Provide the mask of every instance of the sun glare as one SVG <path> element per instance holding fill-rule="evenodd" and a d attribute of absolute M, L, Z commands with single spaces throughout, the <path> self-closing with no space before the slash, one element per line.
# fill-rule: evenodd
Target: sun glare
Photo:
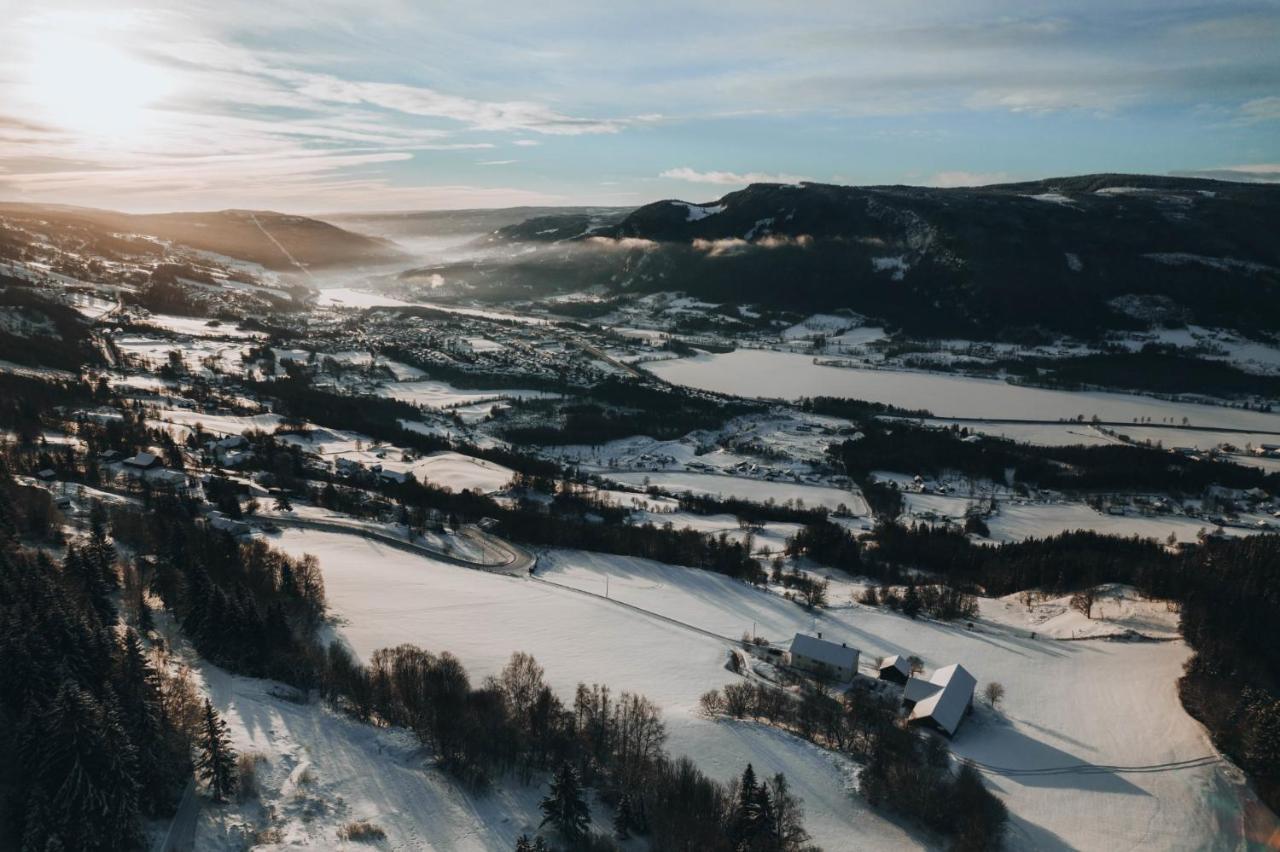
<path fill-rule="evenodd" d="M 148 112 L 170 89 L 163 70 L 139 60 L 123 50 L 82 36 L 58 33 L 43 33 L 35 40 L 26 71 L 27 90 L 33 108 L 43 122 L 63 129 L 107 139 L 129 139 L 144 130 Z"/>

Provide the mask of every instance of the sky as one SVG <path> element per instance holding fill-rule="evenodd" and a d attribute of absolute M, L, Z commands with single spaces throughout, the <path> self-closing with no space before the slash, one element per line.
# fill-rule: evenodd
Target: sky
<path fill-rule="evenodd" d="M 137 211 L 260 208 L 312 212 L 589 204 L 630 206 L 666 198 L 707 201 L 756 181 L 958 186 L 1107 171 L 1280 181 L 1280 2 L 1083 0 L 893 0 L 596 3 L 396 0 L 141 0 L 135 3 L 0 0 L 0 200 L 79 204 Z"/>

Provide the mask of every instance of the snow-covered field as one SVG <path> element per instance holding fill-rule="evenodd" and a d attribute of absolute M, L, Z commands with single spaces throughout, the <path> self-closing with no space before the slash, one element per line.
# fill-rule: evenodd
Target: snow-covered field
<path fill-rule="evenodd" d="M 425 457 L 413 463 L 409 468 L 418 481 L 451 488 L 455 491 L 472 490 L 489 493 L 501 490 L 511 481 L 514 475 L 512 470 L 496 463 L 450 451 L 442 451 Z M 396 466 L 384 462 L 384 466 L 391 470 Z"/>
<path fill-rule="evenodd" d="M 878 401 L 914 410 L 926 409 L 941 417 L 953 417 L 1067 420 L 1083 415 L 1086 421 L 1095 415 L 1106 421 L 1131 422 L 1136 418 L 1150 418 L 1155 423 L 1181 423 L 1185 416 L 1192 425 L 1280 431 L 1280 415 L 1218 406 L 1167 401 L 1128 394 L 1097 392 L 1078 393 L 1018 386 L 994 380 L 922 372 L 819 366 L 809 355 L 763 350 L 739 349 L 729 353 L 656 361 L 644 366 L 656 376 L 678 384 L 742 396 L 794 400 L 798 398 L 824 395 Z"/>
<path fill-rule="evenodd" d="M 1145 537 L 1164 541 L 1172 532 L 1179 541 L 1194 542 L 1201 530 L 1212 531 L 1216 526 L 1207 520 L 1175 515 L 1157 515 L 1145 516 L 1135 513 L 1120 516 L 1101 513 L 1082 503 L 1071 502 L 1051 503 L 1023 503 L 1001 502 L 997 514 L 987 520 L 992 540 L 1000 542 L 1017 541 L 1032 537 L 1042 538 L 1063 532 L 1084 529 L 1109 535 Z M 1224 530 L 1229 534 L 1248 534 L 1246 530 L 1228 527 Z"/>
<path fill-rule="evenodd" d="M 540 391 L 525 389 L 458 389 L 444 381 L 421 380 L 417 381 L 404 381 L 382 385 L 378 390 L 379 395 L 433 409 L 446 409 L 502 399 L 521 399 L 550 397 L 555 395 Z"/>
<path fill-rule="evenodd" d="M 974 629 L 920 621 L 850 604 L 813 614 L 777 596 L 714 574 L 633 559 L 575 552 L 544 554 L 538 572 L 548 580 L 600 594 L 608 583 L 610 597 L 731 638 L 751 628 L 777 642 L 800 630 L 817 630 L 861 648 L 866 662 L 881 654 L 917 654 L 929 669 L 959 661 L 983 683 L 998 679 L 1008 690 L 1000 712 L 979 707 L 951 743 L 956 754 L 1004 769 L 1047 769 L 1082 765 L 1144 767 L 1133 771 L 1073 771 L 1036 775 L 990 772 L 987 780 L 1012 810 L 1010 845 L 1014 849 L 1243 849 L 1245 812 L 1254 808 L 1252 795 L 1231 767 L 1221 764 L 1169 769 L 1161 766 L 1215 754 L 1204 732 L 1180 707 L 1175 684 L 1188 653 L 1182 642 L 1064 642 L 1031 636 L 1002 602 L 986 602 Z M 476 679 L 499 669 L 513 650 L 528 650 L 545 666 L 552 685 L 565 695 L 581 680 L 644 693 L 663 707 L 673 752 L 688 754 L 711 774 L 727 779 L 748 760 L 767 771 L 785 771 L 804 801 L 814 841 L 825 848 L 920 848 L 924 843 L 870 810 L 850 792 L 852 769 L 845 761 L 761 726 L 707 721 L 694 710 L 699 693 L 733 679 L 723 667 L 726 643 L 593 597 L 529 580 L 467 571 L 344 535 L 286 531 L 280 541 L 286 551 L 318 555 L 340 635 L 361 655 L 405 641 L 458 654 Z"/>
<path fill-rule="evenodd" d="M 728 644 L 579 593 L 523 579 L 457 568 L 350 536 L 289 530 L 282 534 L 279 545 L 291 553 L 311 552 L 319 557 L 330 603 L 341 624 L 335 631 L 362 657 L 381 647 L 412 641 L 435 651 L 452 650 L 468 668 L 474 682 L 499 670 L 515 649 L 532 653 L 546 668 L 549 683 L 566 699 L 581 681 L 607 683 L 617 692 L 628 690 L 644 694 L 663 707 L 672 753 L 690 755 L 704 771 L 725 780 L 739 773 L 749 760 L 759 771 L 784 771 L 807 806 L 807 824 L 817 843 L 825 848 L 921 848 L 922 844 L 895 825 L 872 814 L 850 791 L 852 767 L 847 761 L 778 732 L 752 724 L 727 724 L 704 719 L 696 712 L 700 693 L 733 680 L 725 667 Z M 632 560 L 575 553 L 557 555 L 555 565 L 581 572 L 572 577 L 556 566 L 549 576 L 559 582 L 572 581 L 602 592 L 605 585 L 596 565 L 632 565 Z M 711 596 L 728 580 L 709 574 L 690 571 L 687 585 L 668 592 L 677 600 L 700 590 Z M 620 586 L 655 583 L 618 570 L 611 577 Z M 723 617 L 722 624 L 736 636 L 750 627 L 750 615 L 733 621 Z"/>
<path fill-rule="evenodd" d="M 196 337 L 235 338 L 233 339 L 260 339 L 266 337 L 263 333 L 239 329 L 235 324 L 199 318 L 160 314 L 152 314 L 144 320 L 145 324 L 170 331 L 174 333 Z"/>
<path fill-rule="evenodd" d="M 775 502 L 802 501 L 805 506 L 833 509 L 843 504 L 855 515 L 866 515 L 869 511 L 860 492 L 824 486 L 711 474 L 676 471 L 634 472 L 604 471 L 601 476 L 619 483 L 636 486 L 652 485 L 670 493 L 720 496 L 726 498 L 734 497 L 761 503 L 771 500 Z"/>

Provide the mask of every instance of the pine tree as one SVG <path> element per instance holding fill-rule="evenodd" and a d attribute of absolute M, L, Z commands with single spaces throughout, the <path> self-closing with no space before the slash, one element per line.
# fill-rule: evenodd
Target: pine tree
<path fill-rule="evenodd" d="M 758 786 L 753 767 L 749 762 L 741 777 L 730 825 L 730 840 L 734 849 L 748 847 L 757 830 L 758 806 Z"/>
<path fill-rule="evenodd" d="M 24 846 L 44 850 L 51 841 L 60 842 L 65 849 L 110 850 L 134 847 L 141 839 L 136 782 L 136 755 L 114 708 L 95 699 L 91 694 L 69 681 L 61 687 L 38 741 L 32 744 L 35 770 L 28 795 L 28 818 L 24 833 Z"/>
<path fill-rule="evenodd" d="M 620 797 L 613 822 L 614 835 L 620 840 L 629 839 L 631 830 L 636 826 L 629 793 L 623 792 Z"/>
<path fill-rule="evenodd" d="M 903 614 L 911 618 L 915 619 L 922 607 L 919 591 L 913 582 L 908 585 L 902 601 L 902 610 Z"/>
<path fill-rule="evenodd" d="M 199 776 L 207 782 L 215 801 L 223 801 L 236 790 L 235 764 L 236 755 L 231 746 L 226 723 L 219 716 L 210 701 L 206 698 L 202 730 L 199 740 L 200 752 L 195 763 Z"/>
<path fill-rule="evenodd" d="M 568 841 L 575 842 L 585 836 L 590 819 L 588 806 L 584 798 L 576 771 L 569 763 L 564 762 L 551 781 L 549 794 L 540 802 L 544 817 L 540 827 L 550 824 Z"/>

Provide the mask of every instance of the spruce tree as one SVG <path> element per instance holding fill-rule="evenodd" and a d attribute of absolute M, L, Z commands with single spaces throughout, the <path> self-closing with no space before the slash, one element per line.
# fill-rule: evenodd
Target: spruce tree
<path fill-rule="evenodd" d="M 615 836 L 620 840 L 629 839 L 631 831 L 635 825 L 630 796 L 627 792 L 623 792 L 620 797 L 613 822 Z"/>
<path fill-rule="evenodd" d="M 568 762 L 564 762 L 556 773 L 551 782 L 549 794 L 540 802 L 544 817 L 540 827 L 550 824 L 569 842 L 576 842 L 585 836 L 590 819 L 588 806 L 584 798 L 576 771 Z"/>
<path fill-rule="evenodd" d="M 196 761 L 196 768 L 201 778 L 206 781 L 215 801 L 223 801 L 236 790 L 235 760 L 236 755 L 231 745 L 226 723 L 219 716 L 210 701 L 206 698 L 202 728 L 198 743 L 200 751 Z"/>
<path fill-rule="evenodd" d="M 42 736 L 33 745 L 34 772 L 28 794 L 28 818 L 24 833 L 24 846 L 44 850 L 51 841 L 60 842 L 65 849 L 108 850 L 131 848 L 141 840 L 136 779 L 136 755 L 114 708 L 99 701 L 71 681 L 65 682 L 52 705 Z"/>

